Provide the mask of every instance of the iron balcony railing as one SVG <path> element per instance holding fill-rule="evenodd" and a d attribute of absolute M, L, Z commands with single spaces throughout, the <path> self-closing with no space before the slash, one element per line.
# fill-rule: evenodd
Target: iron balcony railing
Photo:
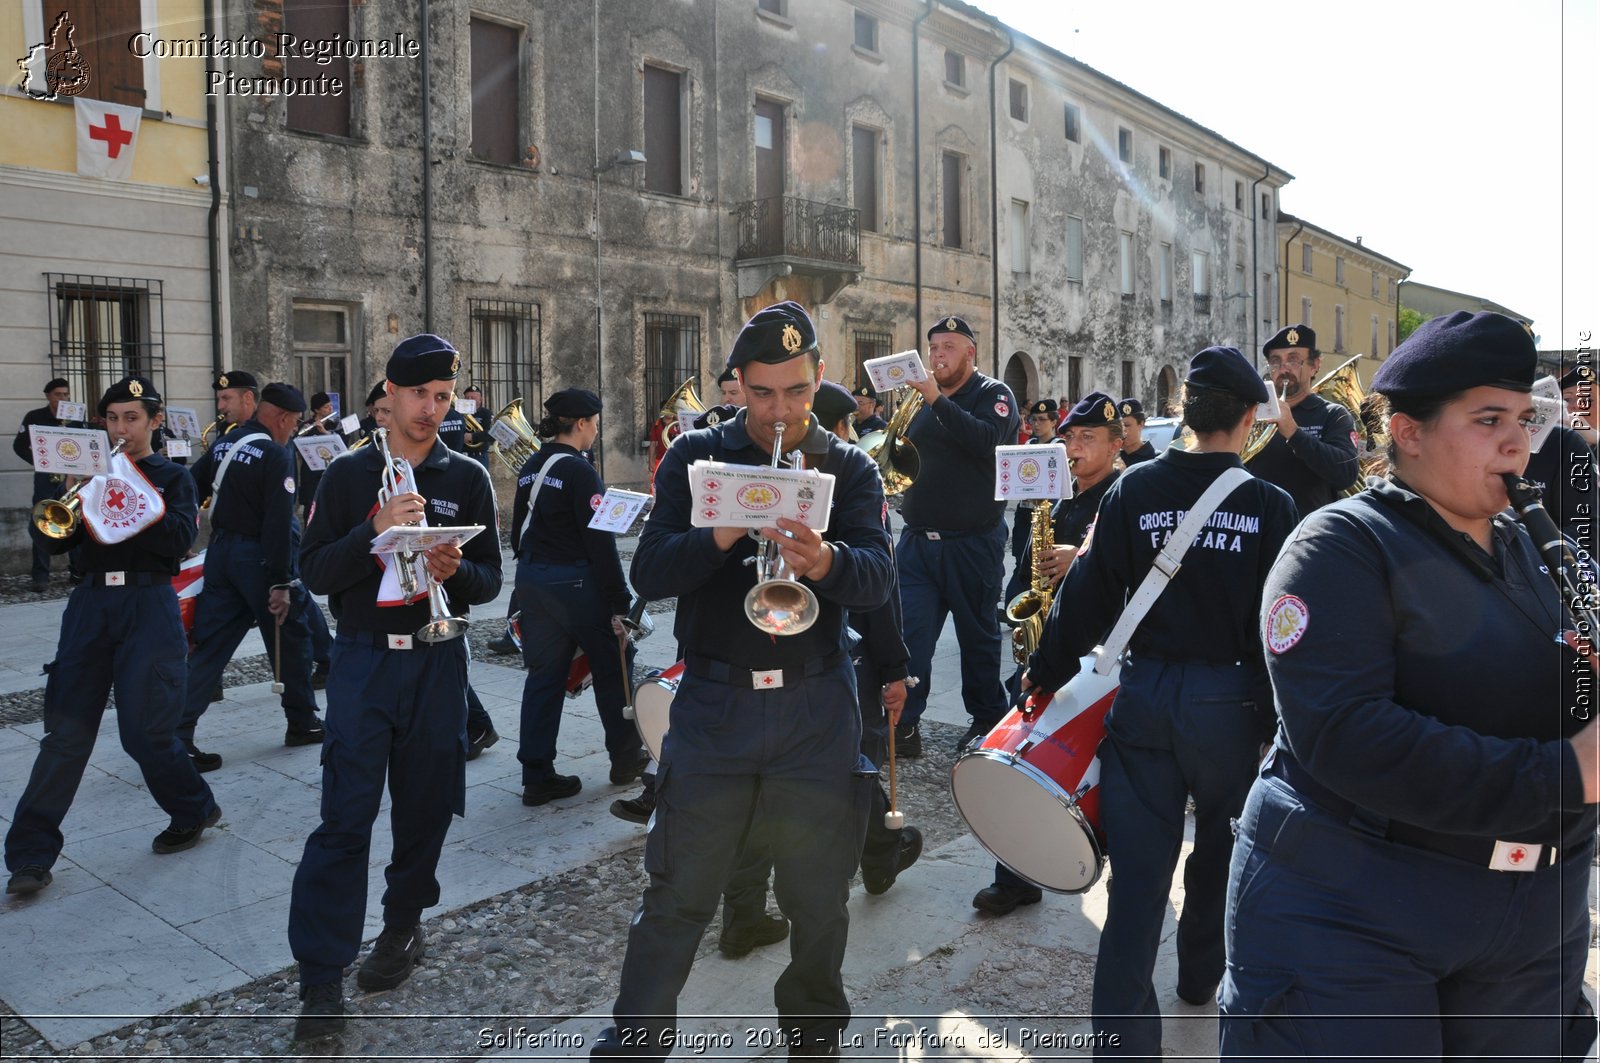
<path fill-rule="evenodd" d="M 734 210 L 739 226 L 739 243 L 735 257 L 739 260 L 786 256 L 860 266 L 860 235 L 859 212 L 856 208 L 813 202 L 788 195 L 746 201 Z"/>

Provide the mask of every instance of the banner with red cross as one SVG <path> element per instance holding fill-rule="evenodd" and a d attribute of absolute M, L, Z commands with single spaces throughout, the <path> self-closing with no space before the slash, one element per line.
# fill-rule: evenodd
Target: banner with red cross
<path fill-rule="evenodd" d="M 109 473 L 86 481 L 80 492 L 83 519 L 87 532 L 100 544 L 122 543 L 160 521 L 165 515 L 164 499 L 136 465 L 122 453 L 112 456 Z"/>
<path fill-rule="evenodd" d="M 142 112 L 140 108 L 79 97 L 74 100 L 76 117 L 77 171 L 79 175 L 116 180 L 130 180 Z"/>

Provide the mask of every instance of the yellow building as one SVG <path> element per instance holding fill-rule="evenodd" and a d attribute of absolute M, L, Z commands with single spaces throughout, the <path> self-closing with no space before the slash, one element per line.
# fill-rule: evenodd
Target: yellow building
<path fill-rule="evenodd" d="M 152 378 L 170 404 L 210 411 L 212 363 L 226 352 L 212 337 L 227 335 L 212 270 L 226 269 L 226 255 L 211 256 L 214 175 L 209 158 L 205 61 L 161 56 L 174 42 L 202 40 L 203 0 L 50 0 L 0 5 L 0 53 L 8 67 L 0 103 L 0 390 L 5 397 L 0 420 L 15 427 L 27 410 L 43 404 L 42 386 L 54 376 L 68 379 L 74 400 L 94 404 L 105 388 L 131 371 Z M 12 558 L 28 547 L 24 521 L 31 495 L 30 468 L 9 455 L 0 473 L 0 541 Z M 217 232 L 227 224 L 218 202 Z M 104 103 L 126 108 L 108 114 Z"/>
<path fill-rule="evenodd" d="M 1397 344 L 1397 286 L 1410 275 L 1410 268 L 1365 246 L 1360 237 L 1352 241 L 1281 211 L 1277 217 L 1279 319 L 1285 324 L 1306 323 L 1316 331 L 1324 373 L 1359 355 L 1358 372 L 1363 384 L 1369 384 L 1378 366 Z"/>

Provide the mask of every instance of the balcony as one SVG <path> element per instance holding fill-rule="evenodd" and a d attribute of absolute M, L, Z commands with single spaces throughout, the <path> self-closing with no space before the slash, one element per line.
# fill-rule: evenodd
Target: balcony
<path fill-rule="evenodd" d="M 797 275 L 811 278 L 816 286 L 816 304 L 825 303 L 861 274 L 859 213 L 858 209 L 782 196 L 747 201 L 735 208 L 739 240 L 735 255 L 740 298 L 753 297 L 778 277 Z"/>

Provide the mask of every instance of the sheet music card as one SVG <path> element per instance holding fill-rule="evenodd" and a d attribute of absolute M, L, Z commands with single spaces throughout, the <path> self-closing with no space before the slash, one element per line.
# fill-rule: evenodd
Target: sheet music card
<path fill-rule="evenodd" d="M 995 448 L 995 500 L 1032 499 L 1056 499 L 1072 497 L 1072 480 L 1065 447 L 1056 445 L 1035 445 L 1002 445 Z"/>
<path fill-rule="evenodd" d="M 88 477 L 103 475 L 108 471 L 110 446 L 107 434 L 103 429 L 78 429 L 34 425 L 30 427 L 33 466 L 38 472 L 56 475 L 72 475 Z"/>
<path fill-rule="evenodd" d="M 862 364 L 875 390 L 882 393 L 912 382 L 921 382 L 929 378 L 918 351 L 913 349 L 877 358 L 865 360 Z"/>
<path fill-rule="evenodd" d="M 294 438 L 293 442 L 309 470 L 316 471 L 323 471 L 331 461 L 348 449 L 341 437 L 332 434 L 320 435 L 309 434 Z"/>
<path fill-rule="evenodd" d="M 627 534 L 641 515 L 647 511 L 654 498 L 648 494 L 615 488 L 608 488 L 596 507 L 587 527 L 620 535 Z"/>
<path fill-rule="evenodd" d="M 691 524 L 695 527 L 774 527 L 779 518 L 794 519 L 819 532 L 827 527 L 835 479 L 833 475 L 811 470 L 732 464 L 698 459 L 689 466 L 689 477 L 692 505 Z"/>
<path fill-rule="evenodd" d="M 168 406 L 166 410 L 165 427 L 173 434 L 192 440 L 198 439 L 203 434 L 196 410 L 189 408 Z"/>
<path fill-rule="evenodd" d="M 436 527 L 405 525 L 390 528 L 372 539 L 370 552 L 375 555 L 395 553 L 421 553 L 440 545 L 462 545 L 484 530 L 486 526 L 470 526 Z"/>

